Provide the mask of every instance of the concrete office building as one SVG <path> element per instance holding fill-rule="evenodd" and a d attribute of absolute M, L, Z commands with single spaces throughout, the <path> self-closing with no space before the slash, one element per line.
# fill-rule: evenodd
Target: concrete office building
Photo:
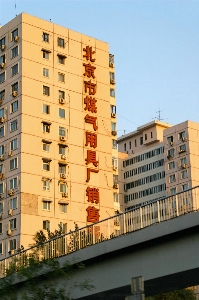
<path fill-rule="evenodd" d="M 109 54 L 108 44 L 88 36 L 26 14 L 22 13 L 5 25 L 0 28 L 0 161 L 0 253 L 2 258 L 11 253 L 22 245 L 26 248 L 32 241 L 32 237 L 36 231 L 41 229 L 54 231 L 60 224 L 65 232 L 78 226 L 81 227 L 113 215 L 118 208 L 118 189 L 116 112 L 114 56 Z M 96 234 L 100 234 L 100 228 L 96 226 Z M 116 205 L 114 209 L 114 198 Z"/>

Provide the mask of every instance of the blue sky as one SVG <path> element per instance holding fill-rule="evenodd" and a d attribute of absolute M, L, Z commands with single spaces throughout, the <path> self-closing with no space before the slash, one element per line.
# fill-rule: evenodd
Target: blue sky
<path fill-rule="evenodd" d="M 118 128 L 119 135 L 135 130 L 138 126 L 151 121 L 157 116 L 157 112 L 160 108 L 163 121 L 173 124 L 177 124 L 188 119 L 199 123 L 199 0 L 176 1 L 152 0 L 142 0 L 136 1 L 128 0 L 16 0 L 16 10 L 15 8 L 15 0 L 0 0 L 0 23 L 3 25 L 20 13 L 25 12 L 61 25 L 108 42 L 110 46 L 110 53 L 115 54 L 116 76 L 116 85 Z"/>

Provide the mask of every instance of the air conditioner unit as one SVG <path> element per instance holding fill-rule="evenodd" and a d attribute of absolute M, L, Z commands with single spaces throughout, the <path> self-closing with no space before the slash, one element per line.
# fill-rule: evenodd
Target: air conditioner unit
<path fill-rule="evenodd" d="M 111 62 L 110 61 L 109 65 L 112 69 L 114 66 L 115 65 Z"/>
<path fill-rule="evenodd" d="M 8 230 L 7 233 L 7 235 L 12 236 L 12 230 Z M 12 254 L 14 254 L 13 252 Z M 12 251 L 13 251 L 13 250 L 12 249 Z"/>
<path fill-rule="evenodd" d="M 186 137 L 182 137 L 181 139 L 183 142 L 187 140 Z"/>
<path fill-rule="evenodd" d="M 115 113 L 111 113 L 111 117 L 114 118 L 116 118 L 116 114 Z"/>
<path fill-rule="evenodd" d="M 66 174 L 62 173 L 60 174 L 60 178 L 65 179 L 66 179 Z"/>
<path fill-rule="evenodd" d="M 117 131 L 113 131 L 111 132 L 113 136 L 116 136 L 117 135 Z"/>
<path fill-rule="evenodd" d="M 4 123 L 5 121 L 5 117 L 1 117 L 0 120 L 1 123 Z"/>
<path fill-rule="evenodd" d="M 3 218 L 3 214 L 1 212 L 0 217 L 1 220 Z"/>
<path fill-rule="evenodd" d="M 186 168 L 186 164 L 182 164 L 181 166 L 184 170 Z"/>
<path fill-rule="evenodd" d="M 8 154 L 8 156 L 12 156 L 13 152 L 11 151 L 9 151 Z"/>
<path fill-rule="evenodd" d="M 6 45 L 2 45 L 1 47 L 1 51 L 4 51 L 6 47 Z"/>
<path fill-rule="evenodd" d="M 15 36 L 14 39 L 15 42 L 18 42 L 19 40 L 19 36 Z"/>
<path fill-rule="evenodd" d="M 116 189 L 118 189 L 118 184 L 113 184 L 113 188 Z"/>
<path fill-rule="evenodd" d="M 3 69 L 5 67 L 5 63 L 2 62 L 0 65 L 1 68 Z"/>
<path fill-rule="evenodd" d="M 167 156 L 168 159 L 172 159 L 174 157 L 170 155 Z"/>
<path fill-rule="evenodd" d="M 65 198 L 69 197 L 68 196 L 68 194 L 66 193 L 62 193 L 62 197 Z"/>
<path fill-rule="evenodd" d="M 116 171 L 117 170 L 117 166 L 113 166 L 113 170 Z"/>
<path fill-rule="evenodd" d="M 0 173 L 0 179 L 2 179 L 4 174 L 2 173 Z"/>
<path fill-rule="evenodd" d="M 115 226 L 119 226 L 120 224 L 120 222 L 118 220 L 114 220 L 114 224 Z"/>
<path fill-rule="evenodd" d="M 11 197 L 12 196 L 14 195 L 14 191 L 12 189 L 8 191 L 8 193 Z"/>
<path fill-rule="evenodd" d="M 110 79 L 110 83 L 113 84 L 115 84 L 115 80 L 114 79 Z"/>
<path fill-rule="evenodd" d="M 13 214 L 13 210 L 11 209 L 8 210 L 8 215 L 12 216 Z"/>
<path fill-rule="evenodd" d="M 170 146 L 173 146 L 173 142 L 170 142 Z"/>
<path fill-rule="evenodd" d="M 2 105 L 3 101 L 4 100 L 0 100 L 0 107 Z"/>
<path fill-rule="evenodd" d="M 61 155 L 61 159 L 66 160 L 66 155 Z"/>
<path fill-rule="evenodd" d="M 59 103 L 61 104 L 65 104 L 65 100 L 63 98 L 59 98 Z"/>
<path fill-rule="evenodd" d="M 12 95 L 14 96 L 12 97 L 17 97 L 18 93 L 17 91 L 13 91 Z"/>
<path fill-rule="evenodd" d="M 9 255 L 14 255 L 15 254 L 15 250 L 12 250 L 8 251 Z"/>
<path fill-rule="evenodd" d="M 0 155 L 0 161 L 3 161 L 4 159 L 4 155 Z"/>
<path fill-rule="evenodd" d="M 66 140 L 65 136 L 60 136 L 60 141 L 65 141 Z"/>

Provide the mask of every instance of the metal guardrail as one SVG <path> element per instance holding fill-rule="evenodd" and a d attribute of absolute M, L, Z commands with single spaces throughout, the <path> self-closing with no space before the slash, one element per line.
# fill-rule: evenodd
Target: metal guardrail
<path fill-rule="evenodd" d="M 136 231 L 151 225 L 184 215 L 184 214 L 194 212 L 199 210 L 199 185 L 193 188 L 176 194 L 171 196 L 152 201 L 139 207 L 114 216 L 62 235 L 48 241 L 39 246 L 35 246 L 24 250 L 0 261 L 0 278 L 5 277 L 6 275 L 6 271 L 12 263 L 23 265 L 23 266 L 28 265 L 29 258 L 33 257 L 37 253 L 39 260 L 60 257 L 101 242 L 115 238 L 128 233 Z"/>

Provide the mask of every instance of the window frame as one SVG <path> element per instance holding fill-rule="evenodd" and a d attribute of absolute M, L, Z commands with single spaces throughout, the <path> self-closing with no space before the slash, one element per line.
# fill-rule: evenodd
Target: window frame
<path fill-rule="evenodd" d="M 45 85 L 43 85 L 43 95 L 48 96 L 50 96 L 50 87 L 49 87 Z"/>
<path fill-rule="evenodd" d="M 14 170 L 18 168 L 18 157 L 17 157 L 10 159 L 9 167 L 9 171 L 10 171 Z M 12 160 L 14 163 L 12 170 L 11 168 L 11 164 Z"/>
<path fill-rule="evenodd" d="M 14 132 L 14 131 L 18 130 L 18 120 L 16 119 L 10 122 L 10 132 Z M 16 128 L 15 125 L 13 130 L 12 127 L 15 123 L 16 124 Z"/>
<path fill-rule="evenodd" d="M 42 37 L 42 41 L 49 43 L 49 39 L 50 41 L 49 37 L 50 37 L 48 33 L 44 32 L 43 31 Z"/>
<path fill-rule="evenodd" d="M 15 178 L 11 178 L 9 181 L 9 186 L 11 190 L 19 188 L 18 187 L 18 177 L 13 177 Z M 10 186 L 13 185 L 13 187 Z M 16 183 L 16 187 L 15 185 Z"/>
<path fill-rule="evenodd" d="M 12 59 L 19 55 L 19 50 L 18 52 L 19 49 L 17 44 L 16 46 L 11 49 L 11 59 Z M 17 51 L 17 54 L 13 55 L 14 51 L 12 50 L 14 50 L 17 49 L 16 53 Z"/>
<path fill-rule="evenodd" d="M 19 64 L 18 63 L 16 64 L 15 65 L 11 67 L 11 75 L 12 77 L 19 73 Z M 16 69 L 15 71 L 14 69 L 15 67 Z M 14 72 L 12 71 L 14 70 Z"/>
<path fill-rule="evenodd" d="M 18 100 L 13 101 L 10 105 L 10 112 L 11 114 L 17 111 L 18 109 Z M 15 110 L 13 109 L 15 105 L 16 102 L 17 104 L 17 108 Z"/>

